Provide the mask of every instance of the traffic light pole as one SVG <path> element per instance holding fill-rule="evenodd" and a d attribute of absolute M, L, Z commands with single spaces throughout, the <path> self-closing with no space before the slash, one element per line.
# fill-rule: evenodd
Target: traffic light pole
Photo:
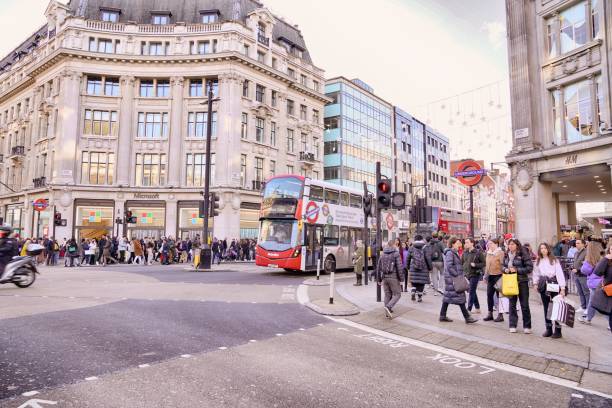
<path fill-rule="evenodd" d="M 364 205 L 364 224 L 363 231 L 364 255 L 364 267 L 362 273 L 362 281 L 364 285 L 368 285 L 368 277 L 369 267 L 368 263 L 369 234 L 369 225 L 368 221 L 370 214 L 371 208 L 367 212 Z M 364 193 L 364 203 L 369 195 L 368 189 L 367 182 L 363 181 Z M 369 206 L 371 207 L 371 201 Z"/>
<path fill-rule="evenodd" d="M 376 213 L 376 244 L 373 252 L 375 253 L 374 262 L 374 267 L 376 279 L 376 292 L 377 302 L 381 302 L 382 300 L 381 288 L 380 273 L 378 269 L 378 260 L 380 256 L 382 249 L 382 231 L 381 227 L 382 211 L 377 198 Z M 376 161 L 376 176 L 377 184 L 381 179 L 381 163 Z"/>
<path fill-rule="evenodd" d="M 211 148 L 213 105 L 213 84 L 210 80 L 208 91 L 207 112 L 207 125 L 206 148 L 206 158 L 204 179 L 204 212 L 205 216 L 203 220 L 203 233 L 200 252 L 200 262 L 198 270 L 211 270 L 212 254 L 208 239 L 209 231 L 209 216 L 210 194 L 210 170 Z"/>
<path fill-rule="evenodd" d="M 471 185 L 469 188 L 469 192 L 470 212 L 470 234 L 468 234 L 472 237 L 475 237 L 474 226 L 474 209 L 473 192 L 473 188 Z"/>

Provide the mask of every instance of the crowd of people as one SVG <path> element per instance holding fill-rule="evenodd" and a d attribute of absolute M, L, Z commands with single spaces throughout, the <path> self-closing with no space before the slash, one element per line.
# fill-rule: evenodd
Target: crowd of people
<path fill-rule="evenodd" d="M 448 305 L 458 305 L 467 324 L 478 321 L 475 315 L 481 315 L 481 305 L 477 289 L 482 281 L 486 287 L 486 314 L 482 320 L 495 324 L 504 322 L 504 312 L 509 315 L 508 329 L 512 333 L 517 333 L 520 307 L 523 333 L 532 334 L 532 322 L 529 300 L 530 288 L 534 288 L 541 300 L 544 311 L 546 330 L 543 337 L 562 338 L 560 322 L 548 320 L 554 299 L 559 295 L 563 300 L 567 294 L 570 280 L 574 283 L 574 289 L 580 300 L 580 307 L 576 311 L 577 321 L 587 325 L 599 314 L 607 315 L 608 330 L 612 330 L 612 297 L 606 295 L 602 288 L 612 283 L 612 238 L 606 242 L 597 238 L 562 241 L 553 246 L 542 242 L 534 251 L 529 244 L 523 244 L 517 239 L 512 237 L 459 239 L 434 233 L 430 238 L 416 235 L 411 243 L 398 240 L 388 242 L 377 262 L 377 282 L 385 289 L 384 310 L 388 318 L 393 318 L 393 309 L 401 297 L 403 281 L 407 279 L 411 287 L 411 301 L 422 302 L 426 286 L 430 286 L 434 296 L 442 296 L 439 320 L 443 322 L 452 322 L 447 316 Z M 361 285 L 364 252 L 362 243 L 358 242 L 354 257 L 357 280 L 356 285 Z M 504 296 L 502 292 L 503 274 L 516 274 L 516 295 Z"/>
<path fill-rule="evenodd" d="M 22 239 L 18 241 L 19 255 L 26 255 L 27 247 L 30 243 L 36 243 L 42 245 L 45 249 L 37 261 L 53 267 L 63 262 L 64 267 L 95 266 L 93 265 L 105 266 L 111 264 L 129 264 L 150 265 L 157 263 L 164 265 L 180 263 L 193 263 L 201 245 L 200 236 L 198 235 L 193 239 L 176 239 L 172 237 L 152 238 L 135 238 L 103 236 L 99 238 L 83 239 L 77 240 L 73 238 L 60 241 L 53 238 L 35 239 Z M 255 260 L 255 253 L 256 241 L 252 239 L 233 239 L 228 243 L 227 239 L 220 240 L 214 237 L 211 243 L 211 249 L 214 263 Z"/>

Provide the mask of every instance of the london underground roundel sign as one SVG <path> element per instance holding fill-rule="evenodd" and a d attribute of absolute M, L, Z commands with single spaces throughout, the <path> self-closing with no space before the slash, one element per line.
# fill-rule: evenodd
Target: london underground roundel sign
<path fill-rule="evenodd" d="M 458 179 L 459 182 L 466 186 L 472 187 L 480 183 L 487 171 L 481 167 L 476 161 L 472 160 L 466 160 L 461 162 L 454 173 L 454 177 Z"/>
<path fill-rule="evenodd" d="M 308 223 L 313 224 L 318 220 L 320 209 L 317 204 L 313 201 L 311 201 L 307 204 L 304 216 Z"/>
<path fill-rule="evenodd" d="M 49 204 L 47 200 L 42 198 L 34 201 L 32 205 L 34 210 L 39 212 L 43 211 L 48 208 Z"/>

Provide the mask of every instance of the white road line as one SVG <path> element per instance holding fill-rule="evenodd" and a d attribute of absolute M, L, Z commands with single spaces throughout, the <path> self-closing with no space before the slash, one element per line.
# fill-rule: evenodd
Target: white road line
<path fill-rule="evenodd" d="M 98 379 L 98 377 L 94 376 L 90 377 L 85 378 L 86 381 L 94 381 Z"/>
<path fill-rule="evenodd" d="M 253 340 L 249 340 L 250 343 L 254 343 L 258 340 L 251 339 Z"/>
<path fill-rule="evenodd" d="M 598 396 L 612 400 L 612 395 L 580 387 L 577 382 L 564 379 L 541 373 L 518 367 L 477 356 L 472 355 L 455 350 L 413 339 L 376 329 L 346 319 L 342 319 L 327 317 L 331 320 L 378 336 L 384 337 L 425 349 L 470 361 L 504 371 L 530 378 Z"/>
<path fill-rule="evenodd" d="M 189 358 L 192 356 L 189 354 L 184 354 L 179 357 L 183 358 Z"/>
<path fill-rule="evenodd" d="M 29 397 L 39 394 L 39 392 L 37 391 L 30 391 L 22 393 L 22 396 Z"/>
<path fill-rule="evenodd" d="M 223 347 L 218 347 L 219 350 L 227 350 L 227 347 L 221 346 Z"/>
<path fill-rule="evenodd" d="M 571 395 L 573 398 L 582 399 L 584 398 L 584 396 L 580 394 L 572 393 Z"/>
<path fill-rule="evenodd" d="M 305 329 L 303 328 L 299 328 L 299 331 L 305 331 Z"/>
<path fill-rule="evenodd" d="M 283 334 L 279 333 L 277 333 L 276 336 L 281 337 L 279 336 L 283 336 Z"/>
<path fill-rule="evenodd" d="M 297 294 L 297 299 L 300 304 L 305 304 L 309 302 L 308 288 L 309 287 L 305 285 L 301 285 L 298 287 Z"/>
<path fill-rule="evenodd" d="M 151 366 L 148 364 L 141 364 L 137 367 L 142 368 L 146 368 Z"/>

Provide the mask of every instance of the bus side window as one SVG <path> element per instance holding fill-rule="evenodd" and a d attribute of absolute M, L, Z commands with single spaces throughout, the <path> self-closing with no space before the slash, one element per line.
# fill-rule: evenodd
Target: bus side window
<path fill-rule="evenodd" d="M 323 188 L 319 186 L 311 185 L 310 186 L 310 196 L 309 198 L 314 201 L 317 201 L 322 202 L 323 200 Z"/>
<path fill-rule="evenodd" d="M 325 197 L 325 202 L 331 204 L 338 204 L 339 202 L 339 192 L 335 190 L 330 190 L 326 189 L 324 193 Z"/>
<path fill-rule="evenodd" d="M 324 231 L 324 245 L 327 246 L 337 246 L 339 243 L 339 227 L 334 225 L 326 225 Z"/>
<path fill-rule="evenodd" d="M 340 192 L 340 205 L 348 207 L 349 205 L 349 193 L 345 192 Z"/>
<path fill-rule="evenodd" d="M 350 246 L 350 241 L 349 228 L 347 227 L 341 227 L 340 234 L 340 245 L 343 246 Z"/>
<path fill-rule="evenodd" d="M 362 206 L 362 197 L 357 195 L 351 194 L 350 197 L 350 206 L 354 208 L 361 208 Z"/>

